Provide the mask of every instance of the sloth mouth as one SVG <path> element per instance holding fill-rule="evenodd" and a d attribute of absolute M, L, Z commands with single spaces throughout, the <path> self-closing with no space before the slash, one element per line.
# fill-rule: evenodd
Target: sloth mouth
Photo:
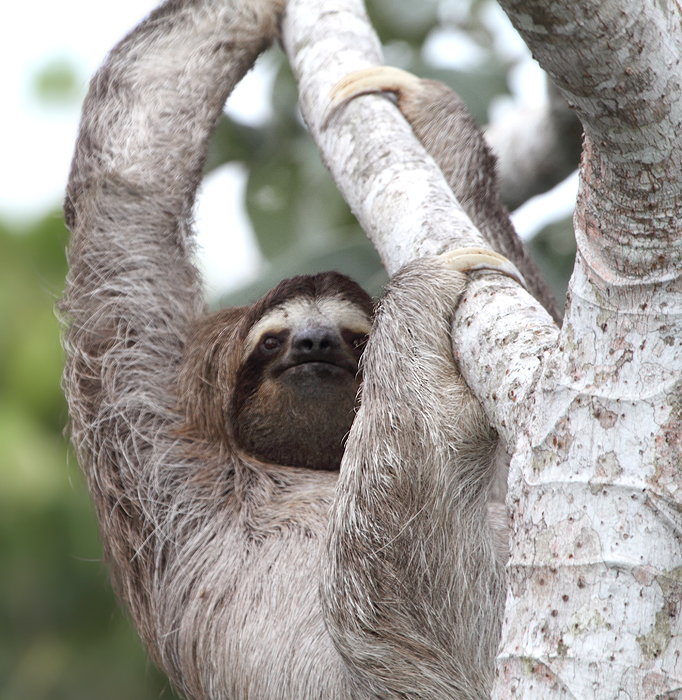
<path fill-rule="evenodd" d="M 282 368 L 282 372 L 289 374 L 312 375 L 339 376 L 347 374 L 355 378 L 357 371 L 357 367 L 353 362 L 332 361 L 316 359 L 311 359 L 287 363 L 287 365 Z"/>

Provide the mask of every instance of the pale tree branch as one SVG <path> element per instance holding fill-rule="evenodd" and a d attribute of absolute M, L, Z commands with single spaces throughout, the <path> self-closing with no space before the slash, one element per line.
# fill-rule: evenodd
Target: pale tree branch
<path fill-rule="evenodd" d="M 500 0 L 503 7 L 541 65 L 574 108 L 585 128 L 586 142 L 581 195 L 577 206 L 576 234 L 581 252 L 599 274 L 612 283 L 630 279 L 663 281 L 677 276 L 682 256 L 682 241 L 673 232 L 679 230 L 680 220 L 677 204 L 682 176 L 681 152 L 682 88 L 680 47 L 682 40 L 679 4 L 673 0 L 628 0 L 581 0 L 569 2 Z"/>
<path fill-rule="evenodd" d="M 381 96 L 365 96 L 352 101 L 340 112 L 328 116 L 329 94 L 339 80 L 355 70 L 383 64 L 379 42 L 366 16 L 362 2 L 326 2 L 322 0 L 289 2 L 283 25 L 283 40 L 292 68 L 299 84 L 299 102 L 303 116 L 338 187 L 378 251 L 390 276 L 409 260 L 429 254 L 438 254 L 451 247 L 483 245 L 482 239 L 446 184 L 439 169 L 426 153 L 397 109 Z"/>

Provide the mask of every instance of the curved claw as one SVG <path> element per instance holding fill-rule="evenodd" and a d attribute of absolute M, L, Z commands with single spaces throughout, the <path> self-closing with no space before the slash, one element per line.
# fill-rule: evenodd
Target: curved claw
<path fill-rule="evenodd" d="M 335 85 L 330 92 L 330 103 L 327 109 L 323 123 L 326 124 L 334 113 L 340 108 L 356 97 L 361 95 L 384 92 L 390 92 L 399 95 L 415 89 L 420 82 L 419 78 L 408 72 L 391 66 L 376 66 L 370 68 L 358 70 L 348 74 Z"/>
<path fill-rule="evenodd" d="M 508 259 L 494 251 L 477 248 L 458 248 L 443 253 L 439 257 L 451 269 L 464 273 L 476 270 L 490 270 L 502 273 L 519 282 L 525 289 L 526 285 L 524 278 L 515 266 Z"/>

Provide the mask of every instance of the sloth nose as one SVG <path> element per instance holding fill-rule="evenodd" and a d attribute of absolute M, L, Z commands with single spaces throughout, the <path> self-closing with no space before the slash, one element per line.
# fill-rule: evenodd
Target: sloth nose
<path fill-rule="evenodd" d="M 332 354 L 339 349 L 341 343 L 338 334 L 332 330 L 327 328 L 305 328 L 297 332 L 292 339 L 291 346 L 293 351 L 301 356 L 321 356 Z"/>
<path fill-rule="evenodd" d="M 291 338 L 289 359 L 295 363 L 318 362 L 324 362 L 338 364 L 343 360 L 342 344 L 339 334 L 332 329 L 321 327 L 311 327 L 301 329 Z"/>

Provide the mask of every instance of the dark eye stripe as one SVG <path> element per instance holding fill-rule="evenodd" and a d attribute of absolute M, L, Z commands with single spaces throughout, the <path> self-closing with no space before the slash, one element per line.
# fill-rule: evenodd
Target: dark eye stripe
<path fill-rule="evenodd" d="M 354 355 L 359 357 L 363 352 L 369 336 L 365 333 L 344 329 L 342 332 L 342 336 L 345 342 L 350 348 Z"/>
<path fill-rule="evenodd" d="M 265 357 L 272 357 L 280 351 L 284 345 L 289 334 L 288 329 L 277 333 L 271 332 L 267 332 L 262 335 L 260 339 L 255 353 Z"/>

